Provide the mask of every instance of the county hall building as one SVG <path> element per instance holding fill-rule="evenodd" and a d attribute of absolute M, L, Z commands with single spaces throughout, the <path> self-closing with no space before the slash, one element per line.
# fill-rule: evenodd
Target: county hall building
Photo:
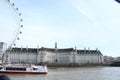
<path fill-rule="evenodd" d="M 62 65 L 77 64 L 81 65 L 84 64 L 99 64 L 103 63 L 103 56 L 101 52 L 97 49 L 96 50 L 84 49 L 82 50 L 74 48 L 69 48 L 59 49 L 57 48 L 57 44 L 55 44 L 55 48 L 47 48 L 43 47 L 39 48 L 24 48 L 20 47 L 22 48 L 15 47 L 17 48 L 13 48 L 5 53 L 5 54 L 9 56 L 9 59 L 11 63 L 35 63 L 33 64 L 47 63 L 49 65 Z"/>

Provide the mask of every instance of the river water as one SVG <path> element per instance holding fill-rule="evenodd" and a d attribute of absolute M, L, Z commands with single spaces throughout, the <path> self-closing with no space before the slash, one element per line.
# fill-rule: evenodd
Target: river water
<path fill-rule="evenodd" d="M 11 74 L 7 75 L 12 79 L 10 80 L 120 80 L 120 67 L 81 67 L 79 68 L 60 68 L 52 69 L 48 69 L 48 74 L 41 74 L 43 75 L 36 74 L 38 75 L 34 74 L 35 75 L 31 74 L 24 74 L 26 75 L 22 74 L 23 75 L 17 74 Z"/>

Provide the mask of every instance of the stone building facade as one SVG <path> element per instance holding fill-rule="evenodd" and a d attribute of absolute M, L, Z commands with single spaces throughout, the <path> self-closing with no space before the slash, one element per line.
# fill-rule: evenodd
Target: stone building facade
<path fill-rule="evenodd" d="M 2 57 L 4 52 L 7 45 L 6 43 L 2 42 L 0 42 L 0 65 L 2 62 Z"/>
<path fill-rule="evenodd" d="M 43 63 L 60 65 L 77 64 L 99 64 L 103 63 L 103 56 L 101 52 L 97 49 L 96 50 L 92 50 L 88 49 L 89 50 L 84 49 L 82 50 L 71 48 L 58 49 L 57 47 L 57 43 L 55 43 L 55 48 L 47 48 L 43 47 L 39 48 L 24 48 L 20 47 L 22 48 L 15 47 L 17 48 L 12 48 L 12 49 L 8 51 L 5 53 L 5 46 L 6 46 L 6 43 L 2 42 L 0 42 L 0 63 L 4 62 L 4 61 L 8 60 L 12 63 L 30 63 L 39 64 Z M 6 54 L 4 54 L 4 55 L 3 57 L 3 52 L 4 53 Z M 9 58 L 6 58 L 7 57 Z"/>
<path fill-rule="evenodd" d="M 37 49 L 39 48 L 14 48 L 6 53 L 7 56 L 8 54 L 10 62 L 13 63 L 31 63 L 38 64 L 42 63 L 53 64 L 60 64 L 58 65 L 67 64 L 99 64 L 103 63 L 103 56 L 102 54 L 98 49 L 94 50 L 89 50 L 83 49 L 85 50 L 79 50 L 71 48 L 60 49 L 48 48 L 40 47 L 42 48 Z"/>

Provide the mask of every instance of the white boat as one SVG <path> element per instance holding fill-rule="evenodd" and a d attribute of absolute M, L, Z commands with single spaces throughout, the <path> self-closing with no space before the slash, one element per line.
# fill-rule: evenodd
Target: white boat
<path fill-rule="evenodd" d="M 38 66 L 29 64 L 30 65 L 26 64 L 6 64 L 8 65 L 4 65 L 0 66 L 0 73 L 4 73 L 13 74 L 47 74 L 47 66 L 46 65 L 42 65 Z"/>

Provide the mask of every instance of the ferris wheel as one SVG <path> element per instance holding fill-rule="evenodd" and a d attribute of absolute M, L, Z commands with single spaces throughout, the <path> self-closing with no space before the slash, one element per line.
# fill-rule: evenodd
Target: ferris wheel
<path fill-rule="evenodd" d="M 21 31 L 23 27 L 22 23 L 23 19 L 21 17 L 21 13 L 19 12 L 19 8 L 16 7 L 15 3 L 14 3 L 10 0 L 0 0 L 0 13 L 1 11 L 0 16 L 0 36 L 1 34 L 0 38 L 0 42 L 4 42 L 6 45 L 4 48 L 3 52 L 4 52 L 11 49 L 13 46 L 17 46 L 16 45 L 17 40 L 20 40 L 20 34 L 22 34 L 22 31 Z"/>

